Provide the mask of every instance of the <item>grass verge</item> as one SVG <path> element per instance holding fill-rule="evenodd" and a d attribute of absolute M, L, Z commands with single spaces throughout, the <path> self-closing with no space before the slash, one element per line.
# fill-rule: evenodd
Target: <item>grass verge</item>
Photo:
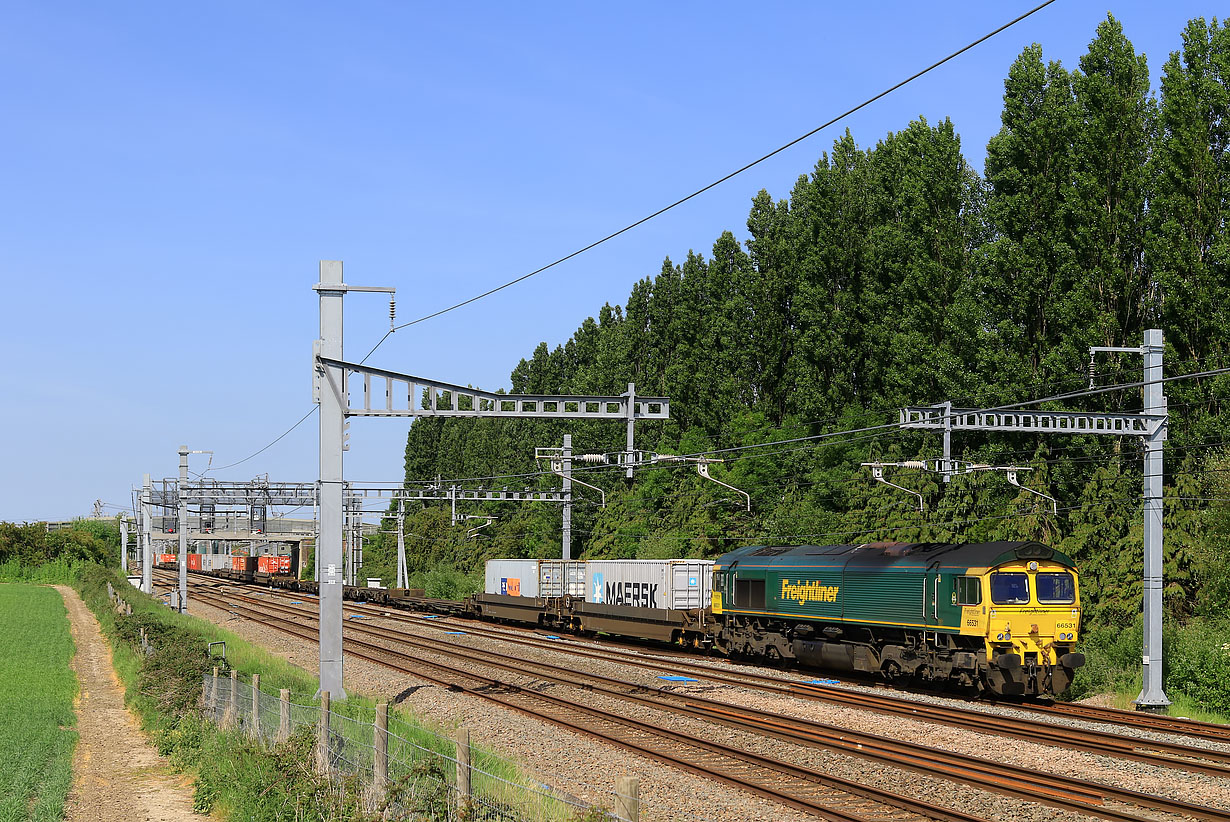
<path fill-rule="evenodd" d="M 0 820 L 7 822 L 26 820 L 45 822 L 62 819 L 63 806 L 72 781 L 72 756 L 76 741 L 74 703 L 78 683 L 70 667 L 74 649 L 65 608 L 60 594 L 52 588 L 23 584 L 0 584 Z"/>
<path fill-rule="evenodd" d="M 375 820 L 365 809 L 362 786 L 355 779 L 320 779 L 312 769 L 314 733 L 309 727 L 268 751 L 239 732 L 224 731 L 202 717 L 199 708 L 203 675 L 217 664 L 222 675 L 234 668 L 246 683 L 254 672 L 261 674 L 262 692 L 275 694 L 282 687 L 291 691 L 291 701 L 303 705 L 315 704 L 316 677 L 211 622 L 177 613 L 127 585 L 116 570 L 93 566 L 82 573 L 78 588 L 112 645 L 115 668 L 125 687 L 127 702 L 138 712 L 162 755 L 169 757 L 174 768 L 195 775 L 195 809 L 233 820 Z M 401 799 L 408 818 L 425 821 L 446 818 L 447 807 L 438 796 L 419 788 L 429 784 L 439 785 L 444 774 L 417 768 L 405 777 Z M 451 758 L 457 753 L 446 733 L 422 727 L 413 716 L 390 716 L 390 729 L 408 741 Z M 537 784 L 521 778 L 515 766 L 485 750 L 474 749 L 474 764 L 512 783 Z M 346 702 L 333 704 L 334 711 L 367 723 L 375 718 L 375 702 L 353 694 Z M 132 616 L 118 615 L 107 596 L 108 581 L 120 591 L 133 610 Z M 226 641 L 226 661 L 208 658 L 205 650 L 208 642 Z M 138 639 L 143 628 L 151 643 L 151 654 L 142 653 Z M 574 814 L 557 810 L 533 818 L 570 819 Z"/>

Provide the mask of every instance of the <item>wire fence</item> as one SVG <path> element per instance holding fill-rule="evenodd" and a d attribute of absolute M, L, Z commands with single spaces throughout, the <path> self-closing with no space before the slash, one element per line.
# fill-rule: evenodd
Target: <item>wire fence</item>
<path fill-rule="evenodd" d="M 453 739 L 389 716 L 386 705 L 379 705 L 372 720 L 338 713 L 325 700 L 320 706 L 292 703 L 286 690 L 276 696 L 260 690 L 258 675 L 251 684 L 230 676 L 203 675 L 202 703 L 205 716 L 223 729 L 239 731 L 269 748 L 301 733 L 314 733 L 316 769 L 324 775 L 356 778 L 367 785 L 371 812 L 382 808 L 386 819 L 425 819 L 467 822 L 478 819 L 505 822 L 570 822 L 577 819 L 637 822 L 640 801 L 632 803 L 617 786 L 615 801 L 618 817 L 522 774 L 513 762 L 470 747 L 468 730 L 462 727 Z"/>

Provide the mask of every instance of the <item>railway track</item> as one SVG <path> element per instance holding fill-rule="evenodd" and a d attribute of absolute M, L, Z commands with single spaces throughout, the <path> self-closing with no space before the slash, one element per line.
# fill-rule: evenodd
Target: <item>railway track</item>
<path fill-rule="evenodd" d="M 1176 717 L 1171 717 L 1141 712 L 1070 703 L 1035 704 L 1013 703 L 1010 707 L 1056 717 L 1123 725 L 1166 733 L 1178 734 L 1226 744 L 1230 744 L 1230 726 Z"/>
<path fill-rule="evenodd" d="M 669 730 L 622 715 L 544 693 L 529 691 L 504 681 L 351 637 L 343 642 L 347 654 L 450 689 L 454 689 L 587 736 L 591 736 L 661 762 L 835 822 L 894 822 L 929 819 L 941 822 L 987 822 L 981 818 L 817 772 L 681 732 Z M 225 594 L 197 594 L 199 599 L 301 639 L 314 643 L 317 634 L 310 625 L 230 602 Z"/>
<path fill-rule="evenodd" d="M 1075 730 L 1071 727 L 998 715 L 977 709 L 935 705 L 901 697 L 791 681 L 755 672 L 724 673 L 714 668 L 675 658 L 669 664 L 640 653 L 608 650 L 596 651 L 570 640 L 547 640 L 524 635 L 501 637 L 511 643 L 605 661 L 618 660 L 664 672 L 685 672 L 705 679 L 774 694 L 828 703 L 1004 737 L 1230 779 L 1230 752 L 1179 743 L 1128 736 L 1086 728 Z M 1109 714 L 1120 724 L 1179 734 L 1192 723 L 1133 712 L 1118 712 L 1075 706 L 1072 712 L 1041 707 L 1013 705 L 1048 716 L 1096 721 Z M 368 616 L 376 616 L 443 632 L 451 623 L 439 624 L 378 606 L 347 602 L 345 609 Z M 1156 723 L 1134 723 L 1133 719 L 1156 719 Z M 1211 740 L 1230 743 L 1230 734 Z M 243 591 L 245 586 L 228 582 Z M 1212 729 L 1229 730 L 1213 724 Z M 273 592 L 286 599 L 290 595 Z"/>
<path fill-rule="evenodd" d="M 1131 812 L 1101 805 L 1103 796 L 1112 802 L 1221 822 L 1230 819 L 1230 813 L 1097 783 L 1049 774 L 1041 785 L 1037 771 L 952 753 L 800 719 L 783 719 L 780 715 L 714 700 L 671 693 L 615 678 L 577 672 L 562 667 L 446 642 L 444 649 L 429 640 L 389 629 L 347 624 L 349 631 L 408 646 L 425 653 L 444 653 L 477 664 L 597 692 L 657 710 L 663 710 L 800 745 L 840 752 L 934 777 L 958 781 L 988 791 L 1108 819 L 1137 821 L 1143 817 Z M 206 596 L 230 610 L 242 611 L 247 617 L 269 624 L 270 610 L 282 614 L 273 618 L 294 624 L 304 639 L 315 639 L 315 634 L 302 634 L 303 625 L 295 620 L 315 620 L 309 608 L 298 608 L 244 594 L 229 593 Z M 436 627 L 426 620 L 407 618 L 422 626 Z M 609 661 L 610 654 L 587 653 Z M 635 664 L 643 664 L 645 659 L 637 657 Z M 1224 768 L 1217 775 L 1230 776 Z M 545 646 L 559 651 L 558 644 Z M 248 603 L 239 607 L 236 600 Z"/>

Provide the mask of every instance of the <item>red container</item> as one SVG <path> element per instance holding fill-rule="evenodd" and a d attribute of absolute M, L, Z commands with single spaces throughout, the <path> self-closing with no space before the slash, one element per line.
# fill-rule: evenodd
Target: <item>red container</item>
<path fill-rule="evenodd" d="M 289 574 L 291 570 L 291 557 L 288 555 L 279 556 L 275 555 L 259 556 L 257 567 L 258 572 L 274 575 L 279 574 Z"/>
<path fill-rule="evenodd" d="M 257 561 L 254 557 L 234 556 L 231 558 L 232 566 L 232 570 L 243 572 L 250 572 L 255 570 Z"/>
<path fill-rule="evenodd" d="M 188 569 L 198 571 L 202 570 L 202 554 L 193 553 L 188 555 Z"/>
<path fill-rule="evenodd" d="M 177 554 L 158 554 L 158 564 L 177 564 Z"/>

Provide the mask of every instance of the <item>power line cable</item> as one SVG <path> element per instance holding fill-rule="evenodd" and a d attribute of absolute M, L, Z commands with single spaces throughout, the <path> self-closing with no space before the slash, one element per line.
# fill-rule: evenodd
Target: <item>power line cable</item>
<path fill-rule="evenodd" d="M 212 471 L 222 471 L 239 465 L 257 456 L 267 450 L 293 431 L 319 408 L 314 405 L 309 411 L 289 428 L 269 443 L 260 449 L 246 457 L 233 463 L 215 468 L 209 468 L 199 476 Z"/>
<path fill-rule="evenodd" d="M 1055 2 L 1055 0 L 1047 0 L 934 63 L 792 140 L 695 191 L 608 235 L 539 268 L 465 300 L 390 329 L 363 359 L 361 364 L 384 342 L 393 331 L 424 322 L 475 302 L 521 282 L 578 256 L 631 230 L 687 202 L 803 141 L 941 66 Z"/>

